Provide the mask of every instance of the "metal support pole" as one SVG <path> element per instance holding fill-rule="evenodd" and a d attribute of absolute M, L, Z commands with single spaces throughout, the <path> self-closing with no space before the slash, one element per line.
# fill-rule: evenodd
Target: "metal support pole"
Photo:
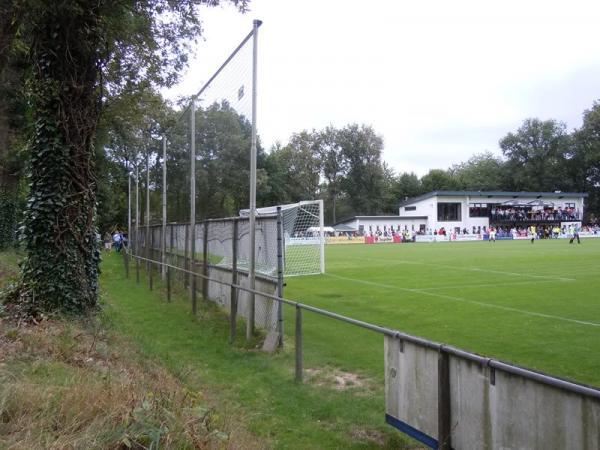
<path fill-rule="evenodd" d="M 296 305 L 295 349 L 295 382 L 303 382 L 303 346 L 302 323 L 302 310 L 300 306 Z"/>
<path fill-rule="evenodd" d="M 230 294 L 230 344 L 234 344 L 237 332 L 237 314 L 238 292 L 234 285 L 237 285 L 238 281 L 237 265 L 238 255 L 238 219 L 233 219 L 232 246 L 232 284 Z"/>
<path fill-rule="evenodd" d="M 170 302 L 171 300 L 171 271 L 170 267 L 166 267 L 166 275 L 167 295 L 167 301 Z"/>
<path fill-rule="evenodd" d="M 175 226 L 171 225 L 169 235 L 170 236 L 169 241 L 169 251 L 168 253 L 169 265 L 173 265 L 172 257 L 174 241 L 174 227 Z M 171 282 L 172 272 L 170 267 L 167 267 L 166 270 L 167 294 L 167 301 L 170 302 L 172 294 L 171 289 L 172 291 Z"/>
<path fill-rule="evenodd" d="M 196 156 L 195 145 L 195 99 L 192 99 L 190 107 L 190 161 L 191 165 L 190 170 L 190 251 L 190 270 L 192 273 L 190 287 L 191 291 L 192 309 L 194 315 L 197 315 L 197 310 L 195 266 L 195 256 L 196 232 L 195 228 L 196 218 L 196 190 L 195 167 Z"/>
<path fill-rule="evenodd" d="M 256 198 L 257 142 L 257 69 L 258 28 L 262 23 L 256 19 L 253 23 L 253 60 L 252 83 L 252 126 L 251 145 L 250 168 L 250 205 L 249 209 L 250 215 L 249 223 L 250 227 L 250 234 L 249 238 L 250 242 L 249 261 L 249 289 L 255 290 L 255 244 L 256 226 L 255 220 L 256 212 Z M 255 295 L 251 292 L 249 299 L 247 323 L 246 336 L 247 340 L 251 339 L 254 333 L 255 299 Z"/>
<path fill-rule="evenodd" d="M 162 192 L 162 224 L 161 247 L 161 262 L 163 263 L 162 268 L 162 277 L 164 281 L 166 274 L 166 244 L 167 210 L 167 144 L 166 137 L 167 136 L 163 135 L 162 140 L 163 159 L 162 166 L 162 177 L 163 181 Z"/>
<path fill-rule="evenodd" d="M 451 420 L 450 387 L 450 377 L 449 354 L 441 349 L 438 356 L 438 449 L 443 450 L 451 450 Z"/>
<path fill-rule="evenodd" d="M 279 205 L 277 208 L 277 265 L 278 271 L 277 282 L 277 297 L 283 298 L 284 294 L 283 290 L 284 280 L 283 253 L 283 229 L 281 208 Z M 277 315 L 278 321 L 279 347 L 283 347 L 284 336 L 283 307 L 283 302 L 277 302 Z"/>
<path fill-rule="evenodd" d="M 122 250 L 124 261 L 124 263 L 126 278 L 129 278 L 129 259 L 128 255 L 129 249 L 124 247 L 123 246 Z"/>
<path fill-rule="evenodd" d="M 136 161 L 136 202 L 135 209 L 136 213 L 135 220 L 135 241 L 134 245 L 135 255 L 139 255 L 139 223 L 140 219 L 139 202 L 139 167 Z M 138 258 L 135 258 L 136 264 L 136 281 L 139 285 L 140 279 L 140 262 Z"/>
<path fill-rule="evenodd" d="M 131 178 L 132 174 L 129 171 L 129 166 L 128 168 L 128 214 L 127 237 L 127 250 L 131 249 L 132 243 L 132 230 L 131 226 L 132 222 L 131 217 Z"/>
<path fill-rule="evenodd" d="M 150 150 L 147 146 L 146 153 L 146 225 L 145 248 L 145 255 L 148 260 L 147 265 L 147 271 L 149 272 L 151 268 L 149 260 L 152 258 L 149 245 L 150 237 L 150 173 L 149 160 Z"/>
<path fill-rule="evenodd" d="M 204 277 L 202 281 L 202 293 L 204 301 L 208 301 L 208 267 L 209 263 L 208 256 L 208 234 L 209 222 L 204 220 L 203 229 L 203 273 Z"/>
<path fill-rule="evenodd" d="M 184 225 L 184 258 L 183 265 L 186 270 L 184 274 L 184 287 L 187 288 L 189 287 L 189 270 L 191 270 L 189 262 L 189 224 Z"/>
<path fill-rule="evenodd" d="M 147 273 L 148 277 L 149 289 L 151 292 L 153 289 L 153 273 L 154 267 L 152 262 L 149 260 L 154 258 L 149 258 L 148 265 L 148 269 Z M 150 238 L 150 245 L 149 250 L 153 250 L 154 240 L 154 234 L 153 232 Z"/>

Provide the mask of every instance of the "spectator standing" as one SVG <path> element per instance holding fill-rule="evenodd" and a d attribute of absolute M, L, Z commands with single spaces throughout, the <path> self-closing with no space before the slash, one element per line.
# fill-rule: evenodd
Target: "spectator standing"
<path fill-rule="evenodd" d="M 113 235 L 113 241 L 115 248 L 117 252 L 120 252 L 122 244 L 122 236 L 118 229 L 117 229 Z"/>

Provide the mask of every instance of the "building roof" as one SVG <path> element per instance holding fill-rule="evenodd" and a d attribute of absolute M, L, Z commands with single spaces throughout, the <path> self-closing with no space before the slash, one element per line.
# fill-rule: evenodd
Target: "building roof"
<path fill-rule="evenodd" d="M 343 219 L 339 221 L 332 226 L 336 227 L 339 224 L 344 224 L 351 221 L 357 220 L 369 220 L 386 219 L 390 219 L 404 221 L 402 220 L 423 219 L 427 219 L 427 216 L 402 216 L 394 215 L 392 216 L 355 216 Z"/>
<path fill-rule="evenodd" d="M 439 197 L 460 196 L 475 196 L 492 198 L 497 197 L 509 197 L 518 198 L 525 197 L 532 198 L 530 197 L 542 198 L 546 197 L 559 198 L 577 198 L 588 197 L 588 193 L 558 192 L 520 192 L 498 191 L 432 191 L 432 192 L 400 202 L 399 207 L 412 204 L 416 202 L 437 196 Z"/>
<path fill-rule="evenodd" d="M 357 230 L 348 225 L 342 223 L 340 224 L 334 225 L 333 229 L 338 232 L 356 231 Z"/>

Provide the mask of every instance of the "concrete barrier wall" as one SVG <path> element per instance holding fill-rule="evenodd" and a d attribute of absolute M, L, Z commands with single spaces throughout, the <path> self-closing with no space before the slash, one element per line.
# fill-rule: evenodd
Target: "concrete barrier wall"
<path fill-rule="evenodd" d="M 255 295 L 255 326 L 269 331 L 277 329 L 277 302 L 259 295 Z M 231 287 L 214 281 L 208 281 L 208 299 L 230 312 Z M 226 283 L 232 283 L 232 272 L 230 268 L 219 266 L 208 266 L 208 277 Z M 255 278 L 255 290 L 272 295 L 276 295 L 277 284 L 276 280 L 260 276 Z M 239 289 L 237 315 L 247 319 L 250 293 Z M 184 268 L 186 262 L 184 257 L 178 254 L 168 253 L 168 260 L 177 267 Z M 241 286 L 249 287 L 248 274 L 244 271 L 238 271 L 238 282 Z M 154 248 L 150 253 L 151 258 L 158 261 L 160 257 L 160 251 Z M 202 277 L 197 277 L 196 289 L 198 293 L 202 294 Z M 202 274 L 201 262 L 196 261 L 195 273 Z M 184 273 L 175 271 L 173 275 L 183 281 Z"/>
<path fill-rule="evenodd" d="M 449 358 L 451 447 L 458 450 L 467 449 L 533 449 L 556 450 L 569 449 L 600 450 L 600 399 L 576 393 L 522 376 L 514 374 L 450 354 Z M 385 340 L 385 375 L 386 413 L 389 423 L 434 448 L 438 445 L 438 351 L 433 349 L 387 336 Z"/>
<path fill-rule="evenodd" d="M 262 328 L 268 330 L 275 330 L 277 323 L 277 302 L 259 295 L 255 295 L 255 327 Z M 231 302 L 231 286 L 209 281 L 208 286 L 208 296 L 210 300 L 229 311 Z M 210 266 L 208 273 L 209 278 L 228 283 L 232 282 L 232 274 L 230 269 L 220 267 Z M 277 286 L 276 281 L 272 281 L 264 278 L 257 277 L 255 281 L 255 289 L 268 294 L 275 295 Z M 246 291 L 238 290 L 238 303 L 237 314 L 242 317 L 247 318 L 247 314 L 250 294 Z M 238 272 L 238 278 L 240 286 L 249 287 L 247 274 L 243 272 Z"/>

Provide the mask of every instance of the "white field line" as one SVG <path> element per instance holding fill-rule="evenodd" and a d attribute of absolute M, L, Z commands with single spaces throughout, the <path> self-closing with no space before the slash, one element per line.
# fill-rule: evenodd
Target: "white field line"
<path fill-rule="evenodd" d="M 354 257 L 351 259 L 358 259 L 362 261 L 371 261 L 381 263 L 385 263 L 386 265 L 393 264 L 404 264 L 423 265 L 447 269 L 464 271 L 488 273 L 523 277 L 527 278 L 546 279 L 553 281 L 576 281 L 576 279 L 563 277 L 542 275 L 538 275 L 515 272 L 510 272 L 493 270 L 470 267 L 458 267 L 438 264 L 415 261 L 392 261 L 380 259 L 366 258 L 360 258 Z"/>
<path fill-rule="evenodd" d="M 525 285 L 545 283 L 552 283 L 556 282 L 560 283 L 569 281 L 557 280 L 530 280 L 526 281 L 516 282 L 492 283 L 470 284 L 457 285 L 459 284 L 452 285 L 440 286 L 425 288 L 417 288 L 411 289 L 415 292 L 427 291 L 436 290 L 442 290 L 458 288 L 462 289 L 464 288 L 497 287 L 516 286 L 521 285 Z"/>
<path fill-rule="evenodd" d="M 507 311 L 516 312 L 521 314 L 557 320 L 584 325 L 596 327 L 600 327 L 600 323 L 567 318 L 560 316 L 546 314 L 498 305 L 481 302 L 473 300 L 469 300 L 461 297 L 452 296 L 416 289 L 404 288 L 397 286 L 363 280 L 331 274 L 325 274 L 328 276 L 352 282 L 380 287 L 390 289 L 421 294 L 444 299 L 474 304 L 485 307 L 493 308 Z"/>

